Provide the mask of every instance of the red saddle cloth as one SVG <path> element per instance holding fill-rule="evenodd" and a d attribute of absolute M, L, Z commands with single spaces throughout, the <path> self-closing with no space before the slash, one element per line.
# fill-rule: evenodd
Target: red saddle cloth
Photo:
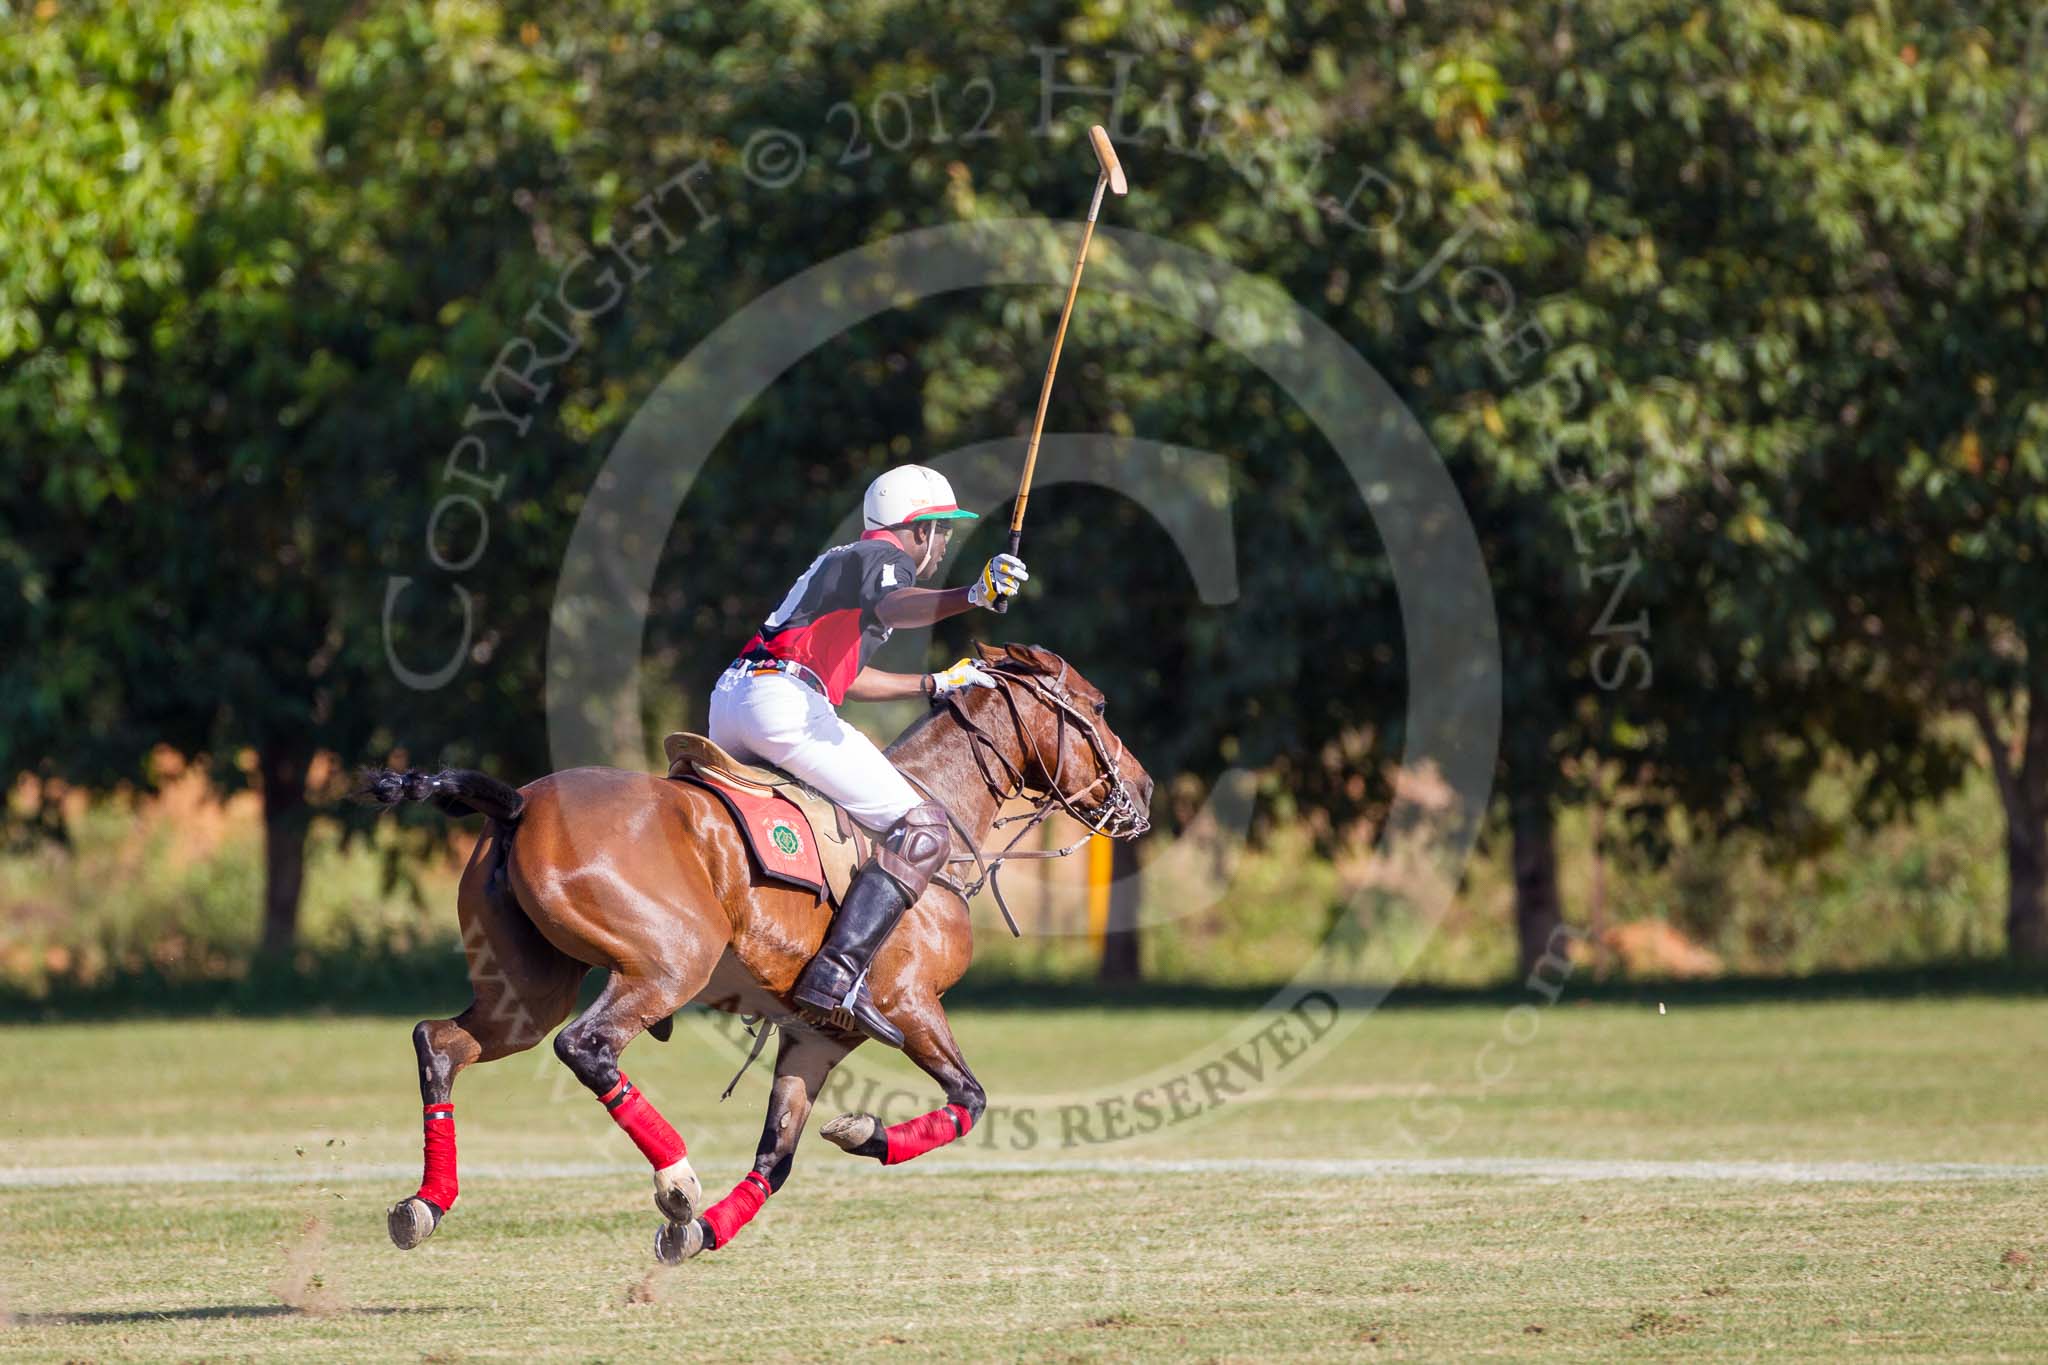
<path fill-rule="evenodd" d="M 744 835 L 756 864 L 765 877 L 808 890 L 822 899 L 828 899 L 827 884 L 813 828 L 805 812 L 778 792 L 763 794 L 715 780 L 700 770 L 677 778 L 699 786 L 719 797 Z"/>

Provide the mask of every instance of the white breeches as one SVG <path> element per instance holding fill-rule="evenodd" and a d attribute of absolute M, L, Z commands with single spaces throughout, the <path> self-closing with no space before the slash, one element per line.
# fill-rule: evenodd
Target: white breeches
<path fill-rule="evenodd" d="M 718 680 L 709 705 L 709 737 L 739 760 L 778 766 L 844 807 L 858 823 L 876 833 L 883 833 L 922 799 L 871 740 L 840 718 L 825 696 L 787 674 L 752 675 L 739 668 L 729 668 Z"/>

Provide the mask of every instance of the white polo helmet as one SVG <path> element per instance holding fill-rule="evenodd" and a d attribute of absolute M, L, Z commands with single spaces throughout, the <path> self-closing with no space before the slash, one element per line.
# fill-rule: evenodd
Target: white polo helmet
<path fill-rule="evenodd" d="M 864 528 L 873 530 L 930 520 L 973 519 L 977 514 L 960 509 L 950 483 L 935 470 L 919 465 L 905 465 L 888 471 L 876 478 L 866 490 L 863 504 Z"/>

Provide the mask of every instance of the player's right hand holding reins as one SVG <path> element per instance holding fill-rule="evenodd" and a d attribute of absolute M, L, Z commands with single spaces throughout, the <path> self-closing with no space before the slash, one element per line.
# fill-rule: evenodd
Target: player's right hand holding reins
<path fill-rule="evenodd" d="M 993 557 L 987 562 L 978 579 L 968 590 L 968 600 L 971 605 L 1000 611 L 1005 600 L 1016 595 L 1029 576 L 1024 562 L 1015 555 L 1004 553 Z"/>

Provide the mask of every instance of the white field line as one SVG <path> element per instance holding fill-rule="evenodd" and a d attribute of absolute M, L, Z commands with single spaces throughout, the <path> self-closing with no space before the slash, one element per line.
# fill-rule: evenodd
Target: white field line
<path fill-rule="evenodd" d="M 1409 1177 L 1481 1177 L 1553 1182 L 1699 1181 L 1776 1184 L 1837 1183 L 1880 1184 L 2048 1179 L 2048 1165 L 1838 1161 L 1774 1162 L 1693 1160 L 1683 1161 L 1473 1157 L 1317 1159 L 1128 1159 L 948 1160 L 942 1155 L 914 1169 L 921 1175 L 1172 1175 L 1251 1174 L 1312 1179 L 1372 1180 Z M 359 1179 L 410 1183 L 418 1174 L 417 1164 L 347 1163 L 289 1167 L 231 1163 L 171 1162 L 164 1163 L 0 1168 L 0 1190 L 119 1185 L 186 1185 L 219 1183 L 328 1184 Z M 647 1175 L 646 1165 L 600 1162 L 476 1163 L 463 1167 L 464 1179 L 534 1180 Z M 850 1173 L 852 1167 L 822 1171 L 813 1163 L 811 1175 Z"/>

